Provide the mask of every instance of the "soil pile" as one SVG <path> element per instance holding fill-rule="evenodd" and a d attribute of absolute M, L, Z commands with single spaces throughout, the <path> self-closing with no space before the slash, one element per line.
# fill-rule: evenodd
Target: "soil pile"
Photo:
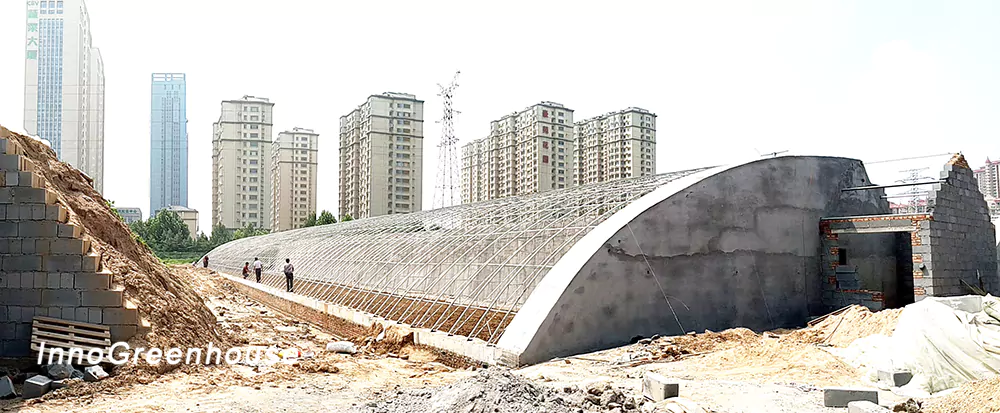
<path fill-rule="evenodd" d="M 38 140 L 14 133 L 0 126 L 0 137 L 18 142 L 35 166 L 35 172 L 42 176 L 46 187 L 58 194 L 58 202 L 69 211 L 69 221 L 83 229 L 84 237 L 90 240 L 93 250 L 102 256 L 101 267 L 114 274 L 114 283 L 124 287 L 126 299 L 136 304 L 141 314 L 152 326 L 146 335 L 134 337 L 133 341 L 146 347 L 203 347 L 210 342 L 218 346 L 227 346 L 226 340 L 216 332 L 216 319 L 200 298 L 184 280 L 172 276 L 168 268 L 154 256 L 147 246 L 136 240 L 130 229 L 121 221 L 102 196 L 90 185 L 88 177 L 68 164 L 58 160 L 53 150 Z M 159 369 L 168 368 L 164 362 Z"/>
<path fill-rule="evenodd" d="M 989 379 L 966 383 L 961 386 L 953 392 L 939 399 L 930 399 L 923 411 L 929 413 L 989 413 L 1000 412 L 1000 376 Z"/>
<path fill-rule="evenodd" d="M 637 400 L 610 386 L 595 387 L 584 390 L 573 387 L 558 390 L 533 384 L 532 382 L 505 369 L 492 367 L 481 371 L 475 377 L 435 389 L 402 390 L 392 397 L 369 402 L 352 410 L 358 412 L 411 413 L 443 413 L 458 412 L 477 413 L 496 412 L 501 413 L 568 412 L 617 410 L 623 412 L 637 412 L 643 400 Z"/>
<path fill-rule="evenodd" d="M 836 315 L 831 316 L 810 327 L 792 332 L 788 336 L 802 342 L 821 344 L 827 344 L 837 347 L 847 347 L 856 339 L 878 334 L 879 335 L 891 336 L 896 326 L 903 309 L 891 309 L 883 310 L 873 313 L 867 307 L 852 305 L 846 310 Z"/>

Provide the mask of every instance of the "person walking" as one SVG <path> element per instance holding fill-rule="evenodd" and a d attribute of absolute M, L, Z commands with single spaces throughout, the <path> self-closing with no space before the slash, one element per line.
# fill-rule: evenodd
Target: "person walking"
<path fill-rule="evenodd" d="M 249 275 L 250 272 L 249 267 L 249 262 L 245 262 L 245 264 L 243 268 L 242 269 L 242 275 L 244 279 L 247 279 Z"/>
<path fill-rule="evenodd" d="M 261 282 L 262 265 L 261 261 L 257 258 L 255 256 L 255 262 L 254 260 L 253 266 L 256 278 L 256 282 L 259 283 Z"/>
<path fill-rule="evenodd" d="M 293 292 L 293 280 L 294 266 L 290 263 L 290 259 L 286 258 L 286 263 L 283 271 L 286 278 L 286 287 L 288 292 Z"/>

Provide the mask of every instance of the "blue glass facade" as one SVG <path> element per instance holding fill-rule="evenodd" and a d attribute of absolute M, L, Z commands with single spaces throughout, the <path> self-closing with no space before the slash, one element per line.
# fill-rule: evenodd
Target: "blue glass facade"
<path fill-rule="evenodd" d="M 49 14 L 49 10 L 43 8 L 41 18 L 38 25 L 39 39 L 37 83 L 38 87 L 37 104 L 37 132 L 38 136 L 49 141 L 55 152 L 61 156 L 62 138 L 62 122 L 63 62 L 63 39 L 64 23 L 61 18 L 46 18 L 45 14 Z M 58 12 L 62 12 L 60 0 Z"/>
<path fill-rule="evenodd" d="M 150 132 L 150 216 L 169 206 L 188 206 L 188 143 L 186 109 L 186 82 L 184 74 L 164 73 L 153 73 L 152 78 Z"/>

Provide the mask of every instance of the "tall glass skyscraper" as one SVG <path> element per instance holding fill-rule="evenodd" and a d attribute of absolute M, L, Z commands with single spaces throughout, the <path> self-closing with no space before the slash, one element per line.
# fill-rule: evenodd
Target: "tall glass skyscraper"
<path fill-rule="evenodd" d="M 161 209 L 171 206 L 188 206 L 188 143 L 186 109 L 186 84 L 185 75 L 181 73 L 153 73 L 152 78 L 150 130 L 150 217 Z"/>
<path fill-rule="evenodd" d="M 103 193 L 104 103 L 104 69 L 100 51 L 93 47 L 89 15 L 84 0 L 26 0 L 26 17 L 24 105 L 24 128 L 28 133 L 47 140 L 60 159 L 71 164 L 91 177 L 97 190 Z"/>

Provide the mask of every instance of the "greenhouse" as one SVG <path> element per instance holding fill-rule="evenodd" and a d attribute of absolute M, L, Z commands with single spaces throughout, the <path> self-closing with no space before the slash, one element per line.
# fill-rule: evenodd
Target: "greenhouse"
<path fill-rule="evenodd" d="M 284 285 L 281 269 L 287 257 L 295 265 L 296 293 L 419 328 L 445 332 L 500 348 L 518 358 L 519 364 L 621 344 L 636 336 L 743 325 L 753 328 L 798 324 L 808 316 L 809 298 L 807 275 L 819 275 L 817 221 L 823 216 L 884 212 L 884 202 L 874 193 L 843 194 L 838 188 L 867 182 L 863 166 L 858 160 L 818 157 L 778 157 L 730 167 L 701 168 L 407 214 L 382 216 L 237 240 L 209 252 L 213 269 L 239 275 L 244 264 L 258 258 L 264 263 L 265 283 Z M 800 273 L 795 277 L 779 277 L 790 270 Z M 756 277 L 734 276 L 742 271 Z"/>

